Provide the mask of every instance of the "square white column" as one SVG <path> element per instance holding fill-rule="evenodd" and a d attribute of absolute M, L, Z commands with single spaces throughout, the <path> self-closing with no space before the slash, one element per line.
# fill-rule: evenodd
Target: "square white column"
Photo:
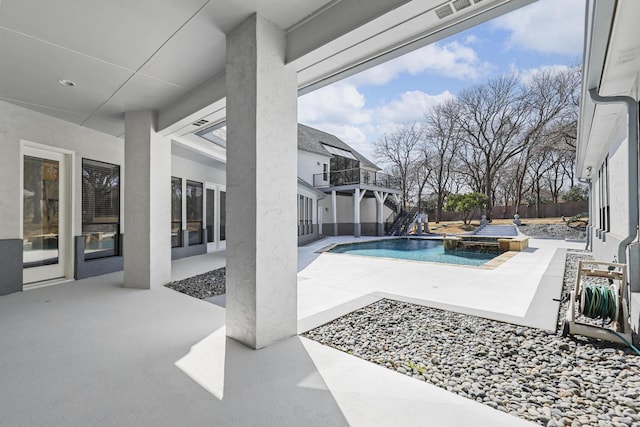
<path fill-rule="evenodd" d="M 335 190 L 331 192 L 332 208 L 333 231 L 333 236 L 338 236 L 338 232 L 337 211 L 337 195 Z"/>
<path fill-rule="evenodd" d="M 297 333 L 297 234 L 296 230 L 297 172 L 297 74 L 285 67 L 286 36 L 283 30 L 255 13 L 227 36 L 227 64 L 226 68 L 227 90 L 227 283 L 226 328 L 228 336 L 257 349 Z"/>
<path fill-rule="evenodd" d="M 374 191 L 374 195 L 376 199 L 376 203 L 377 235 L 382 237 L 384 234 L 384 225 L 383 221 L 384 221 L 383 215 L 384 209 L 384 203 L 388 195 L 388 193 L 378 191 Z"/>
<path fill-rule="evenodd" d="M 125 159 L 124 202 L 124 240 L 123 244 L 124 264 L 124 287 L 149 289 L 151 286 L 167 284 L 171 278 L 171 242 L 170 238 L 171 204 L 170 192 L 171 178 L 171 149 L 170 140 L 156 133 L 155 114 L 151 111 L 125 112 Z"/>
<path fill-rule="evenodd" d="M 360 209 L 360 189 L 356 188 L 353 195 L 353 231 L 354 237 L 361 237 Z"/>

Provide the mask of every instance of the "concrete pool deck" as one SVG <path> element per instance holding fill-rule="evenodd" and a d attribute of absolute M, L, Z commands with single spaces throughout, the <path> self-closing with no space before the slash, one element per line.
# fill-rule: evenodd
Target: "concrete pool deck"
<path fill-rule="evenodd" d="M 0 425 L 125 425 L 314 426 L 319 425 L 388 426 L 514 426 L 534 424 L 301 337 L 290 338 L 255 352 L 225 337 L 225 309 L 179 293 L 160 285 L 148 290 L 123 289 L 121 272 L 104 276 L 65 283 L 0 297 Z M 551 259 L 556 247 L 583 246 L 555 241 L 536 241 L 536 250 L 490 272 L 501 278 L 494 283 L 490 275 L 477 276 L 480 270 L 401 262 L 393 265 L 378 260 L 369 263 L 346 256 L 314 253 L 314 245 L 299 249 L 299 323 L 301 327 L 391 293 L 400 298 L 451 304 L 455 289 L 445 288 L 456 278 L 458 292 L 486 285 L 487 290 L 476 294 L 513 296 L 491 289 L 507 278 L 527 295 L 505 308 L 515 317 L 526 311 L 535 277 L 543 277 L 547 265 L 537 265 Z M 172 262 L 172 277 L 177 280 L 225 265 L 224 253 L 218 252 Z M 500 305 L 485 295 L 480 302 L 466 296 L 459 298 L 476 310 L 498 309 Z"/>
<path fill-rule="evenodd" d="M 561 294 L 566 249 L 584 249 L 584 243 L 545 239 L 531 239 L 529 248 L 510 257 L 495 268 L 489 270 L 473 267 L 369 257 L 330 253 L 315 253 L 322 248 L 337 243 L 354 241 L 353 238 L 338 237 L 324 239 L 301 249 L 299 256 L 299 331 L 307 330 L 376 299 L 387 297 L 420 304 L 543 329 L 554 330 L 559 303 L 552 300 Z M 317 312 L 321 305 L 325 312 Z M 370 240 L 361 237 L 359 241 Z"/>

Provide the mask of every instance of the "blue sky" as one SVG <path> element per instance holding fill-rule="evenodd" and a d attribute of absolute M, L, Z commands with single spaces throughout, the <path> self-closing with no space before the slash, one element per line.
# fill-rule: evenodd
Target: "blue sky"
<path fill-rule="evenodd" d="M 462 89 L 485 81 L 493 76 L 515 72 L 523 78 L 541 69 L 560 67 L 580 63 L 582 56 L 585 0 L 541 0 L 511 13 L 348 78 L 310 93 L 299 98 L 299 121 L 336 135 L 373 160 L 373 142 L 399 125 L 419 120 L 430 105 L 456 95 Z"/>

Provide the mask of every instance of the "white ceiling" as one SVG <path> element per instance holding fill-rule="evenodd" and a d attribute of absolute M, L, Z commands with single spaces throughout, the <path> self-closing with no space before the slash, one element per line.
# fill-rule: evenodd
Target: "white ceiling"
<path fill-rule="evenodd" d="M 190 123 L 215 113 L 224 118 L 224 99 L 225 35 L 256 11 L 287 31 L 287 64 L 299 72 L 302 86 L 315 87 L 384 60 L 403 50 L 413 49 L 475 24 L 529 3 L 534 0 L 164 0 L 0 0 L 0 99 L 112 135 L 120 136 L 124 133 L 123 111 L 148 109 L 156 110 L 167 135 L 179 130 L 181 135 L 197 130 Z M 436 17 L 435 9 L 449 4 L 453 13 L 442 20 Z M 74 81 L 76 87 L 65 87 L 57 82 L 61 79 Z"/>
<path fill-rule="evenodd" d="M 0 99 L 17 104 L 114 135 L 121 135 L 123 131 L 122 113 L 127 110 L 160 109 L 191 91 L 210 77 L 224 70 L 225 58 L 225 33 L 234 28 L 256 10 L 282 27 L 288 28 L 311 14 L 330 0 L 271 0 L 267 1 L 235 0 L 55 0 L 3 0 L 0 7 Z M 59 79 L 69 79 L 77 84 L 72 89 L 57 83 Z"/>

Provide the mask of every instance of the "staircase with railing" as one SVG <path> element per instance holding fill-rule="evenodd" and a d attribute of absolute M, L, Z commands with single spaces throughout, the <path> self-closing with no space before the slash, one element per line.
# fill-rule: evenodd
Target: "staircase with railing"
<path fill-rule="evenodd" d="M 409 230 L 409 226 L 414 222 L 419 212 L 417 207 L 413 207 L 408 211 L 403 211 L 399 214 L 386 235 L 392 236 L 401 235 L 407 235 Z"/>
<path fill-rule="evenodd" d="M 384 202 L 384 205 L 389 208 L 392 212 L 398 212 L 398 205 L 393 198 L 389 197 L 387 197 Z"/>

